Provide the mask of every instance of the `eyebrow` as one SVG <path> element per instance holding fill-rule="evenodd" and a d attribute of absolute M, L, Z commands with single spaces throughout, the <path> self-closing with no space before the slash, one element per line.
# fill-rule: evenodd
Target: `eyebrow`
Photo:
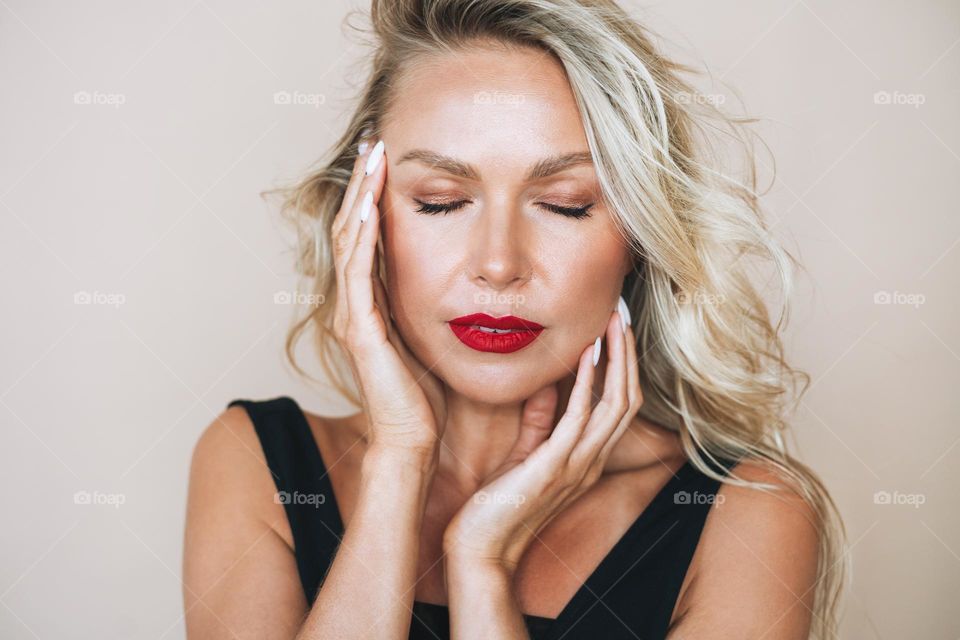
<path fill-rule="evenodd" d="M 423 149 L 416 149 L 406 153 L 397 161 L 398 165 L 407 161 L 418 161 L 431 167 L 465 179 L 479 181 L 480 173 L 475 167 L 454 158 Z M 584 164 L 592 164 L 592 155 L 588 152 L 573 152 L 549 157 L 536 162 L 530 169 L 524 181 L 530 182 L 547 177 L 572 167 Z"/>

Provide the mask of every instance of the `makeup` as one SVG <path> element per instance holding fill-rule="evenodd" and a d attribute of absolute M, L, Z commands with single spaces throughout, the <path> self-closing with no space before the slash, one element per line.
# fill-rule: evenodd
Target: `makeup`
<path fill-rule="evenodd" d="M 532 343 L 544 329 L 542 325 L 526 319 L 513 316 L 504 316 L 496 318 L 484 313 L 475 313 L 450 320 L 448 324 L 453 332 L 462 343 L 471 348 L 482 352 L 509 353 L 522 349 Z"/>

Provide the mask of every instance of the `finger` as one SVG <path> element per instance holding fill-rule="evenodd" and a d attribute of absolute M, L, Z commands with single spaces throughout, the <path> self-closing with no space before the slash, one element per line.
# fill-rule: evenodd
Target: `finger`
<path fill-rule="evenodd" d="M 595 457 L 602 446 L 619 424 L 628 407 L 627 394 L 627 377 L 625 335 L 619 311 L 614 311 L 608 321 L 606 333 L 608 350 L 603 393 L 601 400 L 592 414 L 578 448 L 583 447 L 585 456 Z"/>
<path fill-rule="evenodd" d="M 604 463 L 609 456 L 614 446 L 633 421 L 643 401 L 642 391 L 639 385 L 639 364 L 633 328 L 628 324 L 626 331 L 627 359 L 627 379 L 629 403 L 629 409 L 618 427 L 601 449 L 600 458 Z"/>
<path fill-rule="evenodd" d="M 591 413 L 592 390 L 595 368 L 593 357 L 596 342 L 587 346 L 581 354 L 573 388 L 572 388 L 564 414 L 554 429 L 552 434 L 548 441 L 549 449 L 554 455 L 566 460 L 579 437 Z"/>
<path fill-rule="evenodd" d="M 380 276 L 373 271 L 379 223 L 379 206 L 369 202 L 369 216 L 363 224 L 357 223 L 355 243 L 345 266 L 345 291 L 351 319 L 373 321 L 378 314 L 375 306 L 373 279 Z M 384 331 L 387 327 L 387 315 L 382 320 Z M 368 195 L 368 199 L 373 197 Z"/>
<path fill-rule="evenodd" d="M 635 336 L 632 326 L 628 321 L 625 330 L 625 340 L 627 375 L 628 401 L 633 409 L 639 409 L 639 406 L 642 401 L 642 392 L 639 385 L 639 365 L 638 361 L 639 357 Z M 629 310 L 627 314 L 629 318 Z"/>
<path fill-rule="evenodd" d="M 379 229 L 379 210 L 378 203 L 384 186 L 386 161 L 382 140 L 370 152 L 370 158 L 380 158 L 379 162 L 372 166 L 369 162 L 365 166 L 372 169 L 372 173 L 364 178 L 361 184 L 362 197 L 358 198 L 343 223 L 334 243 L 337 249 L 338 302 L 346 302 L 345 315 L 352 318 L 356 313 L 367 320 L 372 320 L 373 296 L 371 283 L 372 271 L 372 258 L 376 251 L 377 233 Z M 354 255 L 359 245 L 362 254 L 354 262 Z M 368 224 L 364 224 L 360 219 L 365 214 L 370 218 Z M 350 291 L 359 286 L 355 292 Z"/>
<path fill-rule="evenodd" d="M 350 215 L 354 209 L 354 205 L 363 177 L 367 154 L 359 154 L 354 163 L 354 169 L 339 210 L 331 226 L 330 238 L 331 238 L 337 288 L 336 294 L 337 302 L 337 314 L 347 318 L 348 313 L 345 289 L 345 265 L 349 255 L 349 244 L 353 241 L 342 231 Z"/>
<path fill-rule="evenodd" d="M 348 214 L 352 209 L 364 177 L 364 168 L 371 149 L 367 149 L 366 153 L 358 154 L 354 161 L 352 172 L 343 196 L 340 207 L 332 225 L 332 231 L 335 233 L 341 229 Z"/>
<path fill-rule="evenodd" d="M 372 169 L 372 173 L 363 177 L 359 187 L 359 191 L 351 209 L 344 220 L 340 232 L 343 237 L 342 245 L 347 253 L 344 257 L 348 260 L 355 244 L 354 240 L 362 225 L 361 216 L 365 210 L 369 211 L 371 205 L 375 206 L 379 204 L 384 185 L 386 173 L 385 169 L 386 159 L 383 141 L 379 141 L 372 149 L 364 167 Z M 370 162 L 376 162 L 372 168 Z"/>
<path fill-rule="evenodd" d="M 506 458 L 506 463 L 513 465 L 523 461 L 542 443 L 549 437 L 553 429 L 558 397 L 556 384 L 551 384 L 537 391 L 525 401 L 522 412 L 517 440 Z"/>

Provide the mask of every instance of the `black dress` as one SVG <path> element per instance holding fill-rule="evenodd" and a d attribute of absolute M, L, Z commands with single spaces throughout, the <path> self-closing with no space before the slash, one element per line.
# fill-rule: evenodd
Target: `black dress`
<path fill-rule="evenodd" d="M 687 460 L 626 531 L 555 619 L 529 615 L 524 616 L 532 640 L 628 639 L 655 640 L 666 636 L 674 605 L 719 483 L 702 473 Z M 305 416 L 293 398 L 283 396 L 266 400 L 235 399 L 227 406 L 242 405 L 252 420 L 284 506 L 292 532 L 299 575 L 308 603 L 312 604 L 345 531 L 324 462 Z M 410 639 L 449 639 L 449 612 L 446 606 L 413 601 Z M 721 475 L 730 470 L 735 462 L 725 460 Z"/>

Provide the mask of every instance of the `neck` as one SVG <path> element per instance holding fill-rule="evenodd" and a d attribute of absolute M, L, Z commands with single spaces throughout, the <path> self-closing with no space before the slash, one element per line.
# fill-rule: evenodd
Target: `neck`
<path fill-rule="evenodd" d="M 442 435 L 438 471 L 445 479 L 467 493 L 472 493 L 486 483 L 491 475 L 504 461 L 516 442 L 525 402 L 506 404 L 483 403 L 467 397 L 447 387 L 447 423 Z M 574 381 L 571 375 L 558 381 L 558 401 L 557 418 L 563 415 Z"/>

